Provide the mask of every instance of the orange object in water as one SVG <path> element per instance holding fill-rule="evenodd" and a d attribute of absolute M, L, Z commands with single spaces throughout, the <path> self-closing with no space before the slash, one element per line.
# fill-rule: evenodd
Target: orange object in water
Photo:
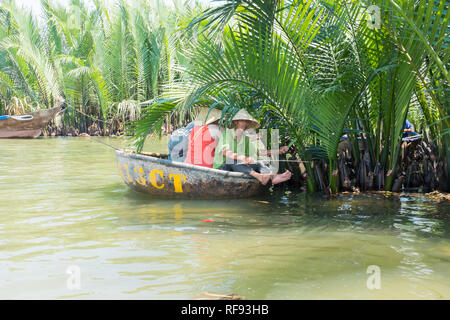
<path fill-rule="evenodd" d="M 208 219 L 204 219 L 203 222 L 213 222 L 213 220 Z"/>

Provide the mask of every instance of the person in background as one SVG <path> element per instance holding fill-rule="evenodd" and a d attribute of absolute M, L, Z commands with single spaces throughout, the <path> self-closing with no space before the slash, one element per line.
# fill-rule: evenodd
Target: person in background
<path fill-rule="evenodd" d="M 241 109 L 232 119 L 234 130 L 226 130 L 224 131 L 216 148 L 213 167 L 221 170 L 241 172 L 247 173 L 258 180 L 261 184 L 266 185 L 270 180 L 273 184 L 277 184 L 289 180 L 292 174 L 288 169 L 284 174 L 261 173 L 262 165 L 256 161 L 258 154 L 257 145 L 251 141 L 249 137 L 245 135 L 245 130 L 252 128 L 258 128 L 259 124 L 245 109 Z M 282 152 L 286 151 L 284 147 Z"/>
<path fill-rule="evenodd" d="M 214 109 L 208 110 L 208 117 L 204 125 L 197 126 L 193 128 L 189 136 L 187 155 L 184 162 L 186 163 L 212 168 L 216 147 L 222 134 L 218 124 L 221 117 L 221 111 Z"/>
<path fill-rule="evenodd" d="M 409 136 L 417 135 L 417 133 L 413 131 L 413 129 L 412 124 L 408 121 L 410 120 L 406 119 L 405 124 L 403 130 L 403 138 L 405 138 Z"/>

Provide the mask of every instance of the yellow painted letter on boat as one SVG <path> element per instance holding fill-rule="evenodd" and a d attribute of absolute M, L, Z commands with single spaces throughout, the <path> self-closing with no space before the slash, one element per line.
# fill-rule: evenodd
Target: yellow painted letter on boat
<path fill-rule="evenodd" d="M 154 187 L 158 189 L 162 189 L 164 186 L 164 184 L 162 184 L 159 186 L 158 186 L 156 178 L 156 173 L 158 173 L 163 181 L 164 179 L 162 170 L 154 169 L 150 172 L 149 179 L 150 177 L 150 182 Z"/>
<path fill-rule="evenodd" d="M 139 174 L 140 174 L 136 180 L 137 183 L 143 185 L 144 187 L 147 183 L 147 182 L 144 176 L 144 172 L 142 168 L 139 168 Z M 135 167 L 134 169 L 135 173 L 138 173 L 137 169 Z"/>
<path fill-rule="evenodd" d="M 128 166 L 127 164 L 124 164 L 123 167 L 126 171 L 128 180 L 130 182 L 132 182 L 132 179 L 129 173 Z"/>
<path fill-rule="evenodd" d="M 183 192 L 181 178 L 183 179 L 183 183 L 187 182 L 186 181 L 186 179 L 184 175 L 182 174 L 171 174 L 170 173 L 169 178 L 171 181 L 173 177 L 174 185 L 174 191 L 177 193 L 181 193 Z"/>
<path fill-rule="evenodd" d="M 118 162 L 117 163 L 119 170 L 120 174 L 124 181 L 125 181 L 125 177 L 122 169 L 121 164 L 122 163 Z"/>

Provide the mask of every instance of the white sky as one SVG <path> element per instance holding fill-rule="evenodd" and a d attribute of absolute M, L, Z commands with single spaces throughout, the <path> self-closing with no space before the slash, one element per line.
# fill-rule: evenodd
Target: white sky
<path fill-rule="evenodd" d="M 16 4 L 20 5 L 18 6 L 23 6 L 31 8 L 35 14 L 41 13 L 40 12 L 40 0 L 15 0 Z M 70 0 L 53 0 L 55 1 L 64 4 L 68 4 Z M 200 0 L 198 1 L 205 3 L 203 4 L 208 4 L 212 2 L 211 0 Z M 174 3 L 170 0 L 166 0 L 167 3 L 171 4 Z M 85 2 L 89 3 L 89 0 L 85 0 Z M 129 1 L 134 1 L 132 0 L 126 0 Z"/>
<path fill-rule="evenodd" d="M 30 8 L 37 19 L 38 24 L 42 23 L 40 18 L 42 12 L 41 5 L 41 0 L 14 0 L 16 4 L 20 7 Z M 213 3 L 213 0 L 187 0 L 192 2 L 197 1 L 201 2 L 206 5 L 217 5 L 217 3 Z M 70 0 L 51 0 L 50 2 L 60 3 L 67 6 L 70 2 Z M 91 0 L 82 0 L 89 6 L 90 4 L 94 9 L 95 7 Z M 162 0 L 167 4 L 173 6 L 174 1 L 178 0 Z M 126 0 L 124 2 L 133 3 L 133 0 Z M 119 0 L 104 0 L 110 2 L 115 2 Z"/>

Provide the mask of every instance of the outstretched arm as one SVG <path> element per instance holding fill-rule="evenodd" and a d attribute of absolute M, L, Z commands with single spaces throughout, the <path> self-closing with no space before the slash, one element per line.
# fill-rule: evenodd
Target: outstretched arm
<path fill-rule="evenodd" d="M 277 154 L 284 154 L 288 152 L 289 148 L 290 147 L 284 146 L 277 150 L 261 150 L 257 153 L 260 155 L 267 156 L 265 155 L 269 156 Z"/>
<path fill-rule="evenodd" d="M 240 155 L 231 151 L 227 149 L 223 149 L 222 152 L 222 154 L 226 157 L 230 159 L 236 160 L 242 162 L 247 165 L 250 164 L 255 163 L 255 161 L 253 158 L 244 156 L 245 155 Z"/>

